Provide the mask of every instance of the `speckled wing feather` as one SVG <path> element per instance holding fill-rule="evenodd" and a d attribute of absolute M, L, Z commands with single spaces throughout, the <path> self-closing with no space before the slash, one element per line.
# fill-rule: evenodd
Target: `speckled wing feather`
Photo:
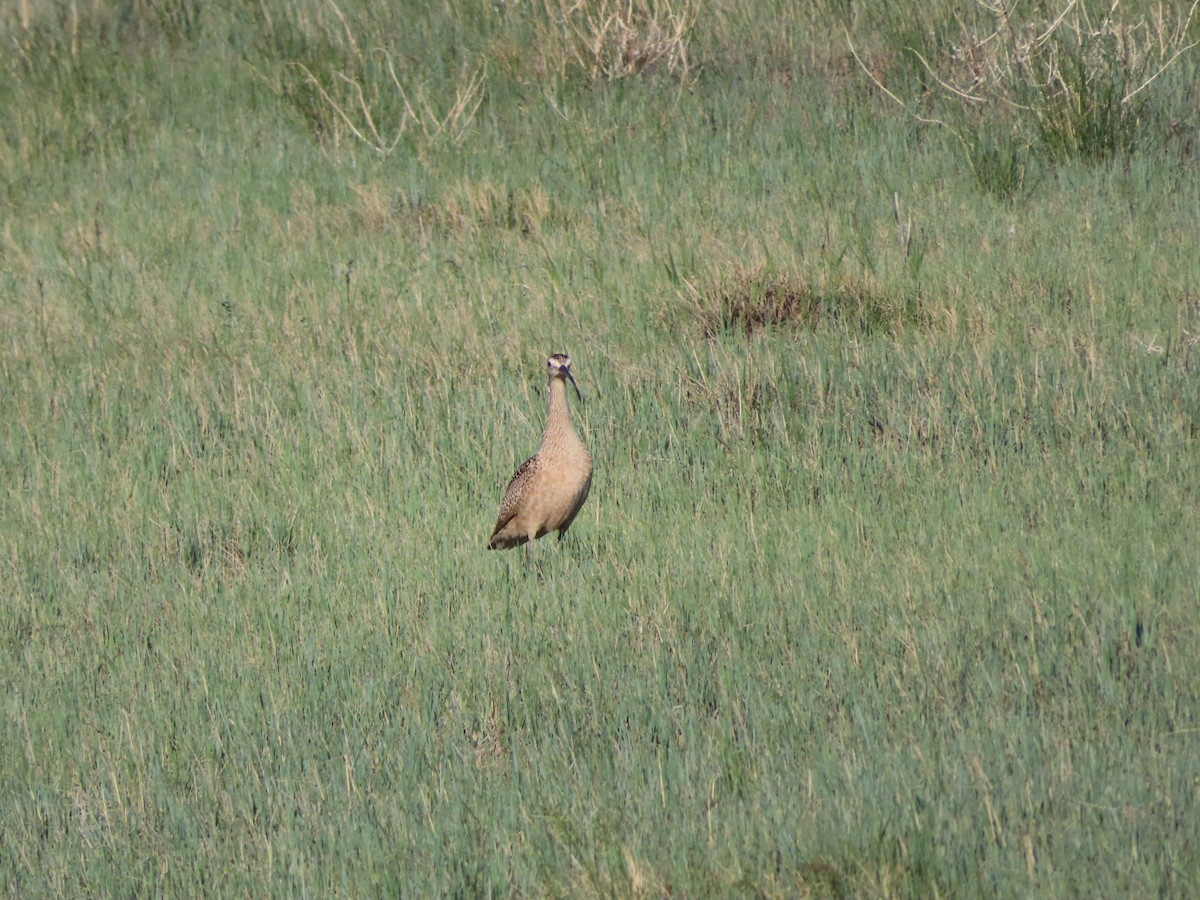
<path fill-rule="evenodd" d="M 539 458 L 535 455 L 527 460 L 517 469 L 509 483 L 502 501 L 496 525 L 493 532 L 493 538 L 509 523 L 519 510 L 521 501 L 527 492 L 528 486 L 538 468 Z"/>

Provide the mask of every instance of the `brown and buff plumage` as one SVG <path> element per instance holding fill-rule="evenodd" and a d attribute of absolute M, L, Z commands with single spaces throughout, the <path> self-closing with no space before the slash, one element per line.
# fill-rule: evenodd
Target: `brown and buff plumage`
<path fill-rule="evenodd" d="M 574 429 L 565 386 L 569 380 L 582 401 L 571 370 L 571 359 L 565 354 L 554 354 L 547 359 L 549 395 L 549 412 L 539 451 L 519 467 L 510 482 L 504 496 L 494 531 L 488 545 L 489 549 L 505 549 L 527 543 L 556 530 L 561 541 L 589 494 L 592 474 L 592 457 Z"/>

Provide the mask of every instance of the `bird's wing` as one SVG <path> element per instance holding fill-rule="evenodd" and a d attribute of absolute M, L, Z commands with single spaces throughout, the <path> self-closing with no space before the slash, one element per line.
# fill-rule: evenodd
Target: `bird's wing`
<path fill-rule="evenodd" d="M 496 525 L 493 532 L 493 537 L 503 529 L 516 514 L 530 482 L 538 467 L 538 458 L 535 456 L 528 459 L 517 469 L 509 483 L 502 501 Z"/>

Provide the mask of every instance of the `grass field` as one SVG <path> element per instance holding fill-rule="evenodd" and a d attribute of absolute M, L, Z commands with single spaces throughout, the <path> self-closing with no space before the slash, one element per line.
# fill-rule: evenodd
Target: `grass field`
<path fill-rule="evenodd" d="M 1026 3 L 1008 20 L 964 4 L 794 3 L 423 0 L 389 12 L 367 2 L 29 2 L 4 12 L 0 125 L 0 694 L 0 881 L 10 896 L 1186 896 L 1200 881 L 1200 374 L 1200 49 L 1187 6 Z M 544 355 L 569 351 L 586 398 L 575 419 L 597 462 L 592 495 L 561 549 L 541 541 L 532 560 L 484 550 L 507 477 L 536 446 L 545 408 Z"/>

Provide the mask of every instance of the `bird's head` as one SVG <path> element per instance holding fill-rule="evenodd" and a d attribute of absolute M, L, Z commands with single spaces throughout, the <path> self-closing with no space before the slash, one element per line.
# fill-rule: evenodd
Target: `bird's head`
<path fill-rule="evenodd" d="M 575 381 L 571 367 L 571 360 L 569 355 L 560 353 L 549 356 L 547 360 L 547 375 L 550 380 L 558 379 L 564 381 L 569 381 L 574 389 L 578 398 L 582 402 L 582 395 Z"/>

